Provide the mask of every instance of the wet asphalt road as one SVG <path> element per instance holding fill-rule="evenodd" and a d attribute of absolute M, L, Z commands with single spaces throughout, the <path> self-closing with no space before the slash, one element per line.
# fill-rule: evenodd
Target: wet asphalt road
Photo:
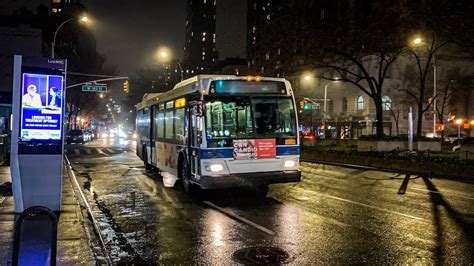
<path fill-rule="evenodd" d="M 401 175 L 393 173 L 360 170 L 306 163 L 302 164 L 302 182 L 295 184 L 284 184 L 272 185 L 266 199 L 262 200 L 255 196 L 253 191 L 239 189 L 207 192 L 198 197 L 191 198 L 178 189 L 164 187 L 158 173 L 146 172 L 141 161 L 134 153 L 135 145 L 133 141 L 103 141 L 99 140 L 83 145 L 66 145 L 66 152 L 93 208 L 114 261 L 118 263 L 203 264 L 221 265 L 235 263 L 232 256 L 237 250 L 250 247 L 276 247 L 288 253 L 287 263 L 298 265 L 319 264 L 399 264 L 411 263 L 473 265 L 474 259 L 474 185 L 455 181 Z"/>

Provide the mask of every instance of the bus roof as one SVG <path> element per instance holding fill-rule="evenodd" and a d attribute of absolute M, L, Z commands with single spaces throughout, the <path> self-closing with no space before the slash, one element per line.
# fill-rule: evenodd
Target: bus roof
<path fill-rule="evenodd" d="M 138 109 L 171 99 L 194 92 L 199 91 L 201 87 L 206 87 L 210 81 L 217 80 L 245 80 L 249 78 L 254 79 L 257 77 L 251 76 L 222 75 L 214 74 L 200 74 L 187 79 L 182 81 L 178 83 L 170 90 L 163 93 L 146 93 L 143 98 L 142 102 L 136 104 L 136 108 Z M 265 77 L 259 77 L 260 80 L 265 81 L 278 81 L 287 83 L 289 86 L 289 82 L 283 78 Z"/>

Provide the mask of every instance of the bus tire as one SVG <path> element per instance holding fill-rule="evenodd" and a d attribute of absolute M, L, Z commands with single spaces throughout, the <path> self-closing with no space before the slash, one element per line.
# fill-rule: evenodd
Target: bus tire
<path fill-rule="evenodd" d="M 191 182 L 190 178 L 189 165 L 186 159 L 183 158 L 181 161 L 181 168 L 180 177 L 183 189 L 187 195 L 194 195 L 196 192 L 196 186 Z"/>
<path fill-rule="evenodd" d="M 265 199 L 267 196 L 269 190 L 269 186 L 267 185 L 259 185 L 261 186 L 257 186 L 256 190 L 257 196 L 258 198 Z"/>

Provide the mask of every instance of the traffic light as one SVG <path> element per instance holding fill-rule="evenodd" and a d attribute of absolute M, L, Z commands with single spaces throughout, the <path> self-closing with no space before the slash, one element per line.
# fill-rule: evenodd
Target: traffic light
<path fill-rule="evenodd" d="M 127 79 L 123 84 L 123 89 L 125 93 L 129 93 L 129 82 Z"/>
<path fill-rule="evenodd" d="M 311 106 L 307 103 L 305 103 L 303 109 L 306 110 L 310 110 L 311 108 Z"/>

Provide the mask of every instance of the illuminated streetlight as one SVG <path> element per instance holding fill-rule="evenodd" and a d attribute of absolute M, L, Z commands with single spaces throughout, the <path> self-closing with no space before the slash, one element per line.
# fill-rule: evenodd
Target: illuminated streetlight
<path fill-rule="evenodd" d="M 413 41 L 412 41 L 414 45 L 420 45 L 423 41 L 424 40 L 420 37 L 415 37 L 417 38 L 413 39 Z"/>
<path fill-rule="evenodd" d="M 78 19 L 76 18 L 71 18 L 65 21 L 61 24 L 60 24 L 56 30 L 54 35 L 52 44 L 51 49 L 51 58 L 54 58 L 55 53 L 54 55 L 55 44 L 56 38 L 59 31 L 62 27 L 64 25 L 69 22 L 76 20 L 79 20 L 79 22 L 85 23 L 89 22 L 89 18 L 87 16 L 83 16 Z"/>
<path fill-rule="evenodd" d="M 157 52 L 158 58 L 158 60 L 163 62 L 175 59 L 174 60 L 177 64 L 179 68 L 181 77 L 181 81 L 184 79 L 183 74 L 183 70 L 181 64 L 177 58 L 173 57 L 171 52 L 169 48 L 165 47 L 160 47 Z"/>
<path fill-rule="evenodd" d="M 313 78 L 309 75 L 305 75 L 304 78 L 304 80 L 309 81 Z"/>
<path fill-rule="evenodd" d="M 102 93 L 100 94 L 99 95 L 100 98 L 104 98 L 104 94 Z"/>

